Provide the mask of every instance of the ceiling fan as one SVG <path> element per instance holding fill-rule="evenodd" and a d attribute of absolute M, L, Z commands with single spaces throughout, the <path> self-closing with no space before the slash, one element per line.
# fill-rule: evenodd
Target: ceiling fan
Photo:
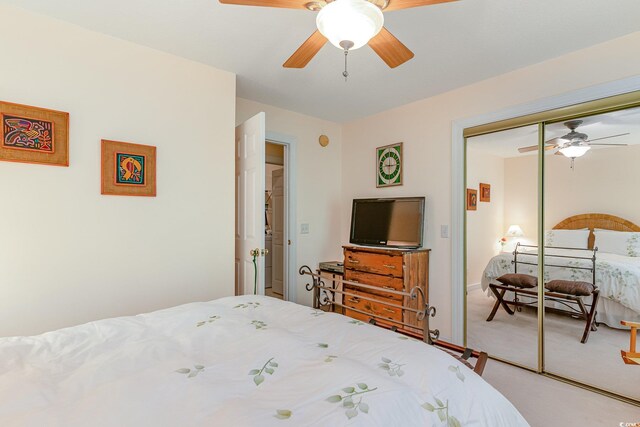
<path fill-rule="evenodd" d="M 593 139 L 589 139 L 587 134 L 579 132 L 576 129 L 584 122 L 581 120 L 570 120 L 563 124 L 571 131 L 563 136 L 551 139 L 545 142 L 545 150 L 557 150 L 554 154 L 563 156 L 573 159 L 583 156 L 593 146 L 626 146 L 629 144 L 601 143 L 594 143 L 592 142 L 606 139 L 629 135 L 629 133 L 624 133 Z M 539 148 L 536 144 L 531 146 L 517 148 L 520 153 L 535 151 Z"/>
<path fill-rule="evenodd" d="M 224 4 L 286 8 L 297 9 L 307 9 L 318 13 L 316 20 L 317 29 L 294 53 L 282 66 L 286 68 L 304 68 L 323 46 L 328 41 L 345 52 L 345 67 L 344 78 L 348 76 L 346 68 L 346 58 L 350 50 L 355 50 L 367 44 L 376 52 L 389 67 L 394 68 L 413 58 L 414 54 L 383 26 L 384 21 L 383 12 L 444 3 L 458 0 L 218 0 Z"/>

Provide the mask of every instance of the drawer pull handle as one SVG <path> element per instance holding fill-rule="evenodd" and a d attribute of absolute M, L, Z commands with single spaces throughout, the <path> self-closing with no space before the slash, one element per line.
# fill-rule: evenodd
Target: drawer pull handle
<path fill-rule="evenodd" d="M 356 264 L 360 262 L 358 260 L 354 260 L 350 259 L 348 260 L 351 264 L 352 263 Z"/>
<path fill-rule="evenodd" d="M 396 269 L 396 266 L 395 265 L 383 264 L 384 267 L 391 269 Z"/>
<path fill-rule="evenodd" d="M 352 279 L 351 282 L 356 283 L 360 283 L 358 280 Z"/>
<path fill-rule="evenodd" d="M 358 303 L 361 301 L 357 298 L 353 297 L 351 298 L 347 301 L 354 303 Z"/>
<path fill-rule="evenodd" d="M 394 290 L 394 288 L 390 286 L 383 286 L 384 289 Z"/>
<path fill-rule="evenodd" d="M 384 306 L 383 310 L 390 313 L 395 313 L 395 310 L 385 307 Z"/>

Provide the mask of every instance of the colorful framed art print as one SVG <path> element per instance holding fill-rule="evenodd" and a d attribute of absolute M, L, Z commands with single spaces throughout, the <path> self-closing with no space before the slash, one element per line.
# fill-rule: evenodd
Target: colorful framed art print
<path fill-rule="evenodd" d="M 0 101 L 0 160 L 7 161 L 62 166 L 69 166 L 69 146 L 68 142 L 69 130 L 69 113 Z"/>
<path fill-rule="evenodd" d="M 156 147 L 152 146 L 106 140 L 102 140 L 102 177 L 101 194 L 108 195 L 143 196 L 156 197 Z"/>

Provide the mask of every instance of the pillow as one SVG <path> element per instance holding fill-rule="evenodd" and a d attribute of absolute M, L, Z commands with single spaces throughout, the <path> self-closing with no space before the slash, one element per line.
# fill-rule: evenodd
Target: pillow
<path fill-rule="evenodd" d="M 607 230 L 596 230 L 594 233 L 596 238 L 595 241 L 595 245 L 598 249 L 598 251 L 632 257 L 640 257 L 640 232 L 623 232 Z"/>
<path fill-rule="evenodd" d="M 553 280 L 545 284 L 545 288 L 553 292 L 557 292 L 571 295 L 582 296 L 589 296 L 593 292 L 595 288 L 593 284 L 586 282 L 579 281 L 559 280 Z"/>
<path fill-rule="evenodd" d="M 583 230 L 548 230 L 545 234 L 545 246 L 554 247 L 588 249 L 588 239 L 590 232 L 588 228 Z"/>
<path fill-rule="evenodd" d="M 532 288 L 537 286 L 538 282 L 537 278 L 533 276 L 524 274 L 505 274 L 496 279 L 498 281 L 503 284 L 508 286 L 512 286 L 522 288 Z"/>

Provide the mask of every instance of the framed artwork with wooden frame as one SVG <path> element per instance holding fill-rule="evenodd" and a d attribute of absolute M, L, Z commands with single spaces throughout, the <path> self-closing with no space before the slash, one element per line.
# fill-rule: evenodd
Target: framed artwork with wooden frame
<path fill-rule="evenodd" d="M 65 167 L 69 165 L 69 113 L 24 105 L 0 101 L 0 160 L 5 161 L 51 165 Z"/>
<path fill-rule="evenodd" d="M 402 156 L 403 158 L 403 142 L 393 144 L 376 148 L 376 187 L 385 187 L 402 185 L 403 167 Z"/>
<path fill-rule="evenodd" d="M 467 189 L 466 198 L 466 202 L 467 210 L 473 211 L 477 210 L 477 190 L 473 189 Z"/>
<path fill-rule="evenodd" d="M 490 202 L 491 192 L 491 188 L 490 184 L 483 183 L 479 183 L 479 201 L 482 202 Z"/>
<path fill-rule="evenodd" d="M 156 147 L 117 141 L 102 140 L 101 153 L 101 173 L 102 177 L 101 186 L 101 194 L 108 195 L 141 196 L 156 197 Z"/>

